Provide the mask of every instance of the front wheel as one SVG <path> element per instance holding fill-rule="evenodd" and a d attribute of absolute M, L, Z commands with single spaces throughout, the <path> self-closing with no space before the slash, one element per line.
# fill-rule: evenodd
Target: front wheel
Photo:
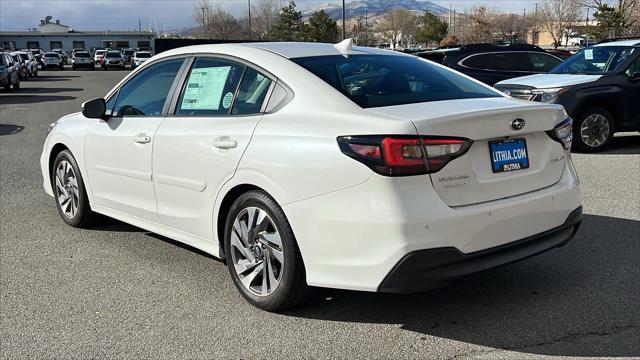
<path fill-rule="evenodd" d="M 599 107 L 594 107 L 586 110 L 580 115 L 577 122 L 574 126 L 573 149 L 583 152 L 596 152 L 601 151 L 609 145 L 613 138 L 615 124 L 613 117 L 606 109 Z"/>
<path fill-rule="evenodd" d="M 62 150 L 56 157 L 51 176 L 56 203 L 59 214 L 66 223 L 74 227 L 87 227 L 92 221 L 95 215 L 91 210 L 81 174 L 79 168 L 75 159 L 69 150 Z"/>
<path fill-rule="evenodd" d="M 266 311 L 278 311 L 294 306 L 302 301 L 309 290 L 306 281 L 304 264 L 291 228 L 283 211 L 273 198 L 262 191 L 249 191 L 238 198 L 232 206 L 228 214 L 225 228 L 224 245 L 227 265 L 234 283 L 244 298 L 253 305 Z"/>

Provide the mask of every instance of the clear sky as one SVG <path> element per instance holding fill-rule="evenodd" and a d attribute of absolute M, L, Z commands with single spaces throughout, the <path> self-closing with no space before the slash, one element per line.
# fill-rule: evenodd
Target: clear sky
<path fill-rule="evenodd" d="M 193 9 L 198 0 L 68 0 L 64 1 L 54 0 L 0 0 L 0 31 L 25 31 L 30 27 L 36 27 L 41 19 L 49 15 L 78 30 L 131 30 L 138 27 L 139 18 L 143 28 L 148 28 L 154 18 L 159 31 L 177 29 L 194 26 Z M 448 0 L 444 1 L 436 0 L 433 2 L 445 7 L 451 6 L 459 11 L 474 5 L 485 4 L 500 11 L 522 13 L 523 9 L 533 10 L 536 0 Z M 219 0 L 211 2 L 220 4 L 223 8 L 235 15 L 241 15 L 246 9 L 248 0 Z M 341 3 L 341 0 L 299 0 L 295 2 L 299 8 L 304 9 L 312 8 L 326 2 L 333 3 Z"/>

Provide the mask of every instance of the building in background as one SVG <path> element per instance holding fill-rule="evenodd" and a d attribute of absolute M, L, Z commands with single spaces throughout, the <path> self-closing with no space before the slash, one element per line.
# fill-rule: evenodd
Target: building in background
<path fill-rule="evenodd" d="M 47 16 L 38 26 L 27 31 L 8 31 L 0 32 L 0 45 L 5 49 L 40 48 L 46 51 L 59 48 L 69 51 L 75 48 L 81 48 L 90 51 L 100 48 L 122 49 L 127 48 L 136 48 L 152 50 L 155 33 L 150 31 L 79 31 L 63 24 L 58 20 L 52 21 L 52 16 Z"/>

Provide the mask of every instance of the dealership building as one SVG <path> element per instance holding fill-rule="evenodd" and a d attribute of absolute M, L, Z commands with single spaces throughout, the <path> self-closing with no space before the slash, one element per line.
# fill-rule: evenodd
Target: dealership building
<path fill-rule="evenodd" d="M 30 29 L 27 31 L 8 31 L 0 32 L 0 45 L 5 49 L 40 48 L 46 51 L 59 48 L 69 51 L 75 48 L 81 48 L 89 51 L 93 51 L 97 48 L 110 48 L 114 49 L 133 48 L 139 48 L 153 50 L 153 41 L 155 37 L 155 33 L 148 31 L 79 31 L 61 23 L 60 20 L 52 21 L 52 17 L 48 16 L 43 19 L 38 27 Z"/>

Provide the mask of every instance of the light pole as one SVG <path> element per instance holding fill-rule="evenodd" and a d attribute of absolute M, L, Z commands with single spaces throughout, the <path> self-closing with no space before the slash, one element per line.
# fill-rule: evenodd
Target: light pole
<path fill-rule="evenodd" d="M 251 17 L 251 0 L 248 0 L 248 33 L 249 39 L 252 39 L 252 34 Z"/>
<path fill-rule="evenodd" d="M 342 38 L 343 40 L 346 39 L 346 27 L 345 23 L 346 15 L 346 9 L 345 4 L 346 0 L 342 0 Z"/>
<path fill-rule="evenodd" d="M 203 29 L 203 33 L 206 34 L 206 24 L 205 11 L 205 7 L 200 7 L 201 11 L 202 9 L 202 14 L 203 24 L 202 22 Z"/>

